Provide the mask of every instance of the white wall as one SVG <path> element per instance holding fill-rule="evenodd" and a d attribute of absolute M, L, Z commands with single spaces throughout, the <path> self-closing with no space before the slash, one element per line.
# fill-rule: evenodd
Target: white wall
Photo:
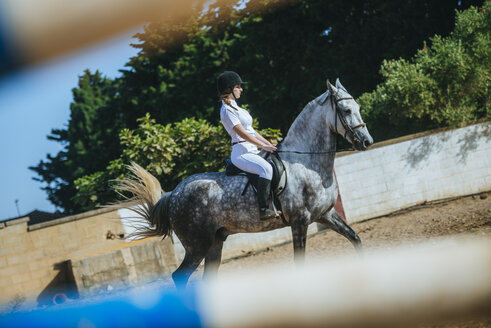
<path fill-rule="evenodd" d="M 336 158 L 335 169 L 347 222 L 351 223 L 390 213 L 403 208 L 423 202 L 491 190 L 491 123 L 484 123 L 431 135 Z M 223 260 L 245 254 L 251 251 L 256 251 L 291 240 L 291 229 L 288 227 L 278 230 L 260 233 L 230 235 L 224 245 Z M 173 235 L 176 256 L 179 262 L 184 257 L 184 250 L 177 237 Z M 312 224 L 309 228 L 309 235 L 323 229 L 319 224 Z M 127 232 L 132 232 L 134 221 L 130 223 L 123 220 Z M 119 210 L 120 217 L 133 216 L 128 212 Z"/>
<path fill-rule="evenodd" d="M 491 190 L 491 123 L 486 122 L 415 139 L 336 158 L 335 169 L 346 217 L 349 223 L 355 222 L 393 212 L 397 210 L 423 202 L 476 193 Z"/>
<path fill-rule="evenodd" d="M 258 233 L 240 233 L 229 236 L 224 244 L 222 255 L 223 260 L 241 256 L 251 252 L 265 249 L 272 246 L 291 241 L 292 237 L 291 229 L 289 226 L 284 228 L 271 231 Z M 185 250 L 177 237 L 173 232 L 172 236 L 174 243 L 174 248 L 177 260 L 180 262 L 184 258 Z M 314 223 L 309 226 L 307 231 L 308 235 L 314 234 L 323 228 L 320 224 Z M 293 259 L 293 245 L 292 247 L 292 261 Z"/>

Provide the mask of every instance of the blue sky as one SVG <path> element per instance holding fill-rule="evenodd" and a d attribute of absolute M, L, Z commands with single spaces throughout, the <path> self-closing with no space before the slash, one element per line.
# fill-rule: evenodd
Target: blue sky
<path fill-rule="evenodd" d="M 41 159 L 45 159 L 48 153 L 55 155 L 62 149 L 61 145 L 46 138 L 52 129 L 66 127 L 70 113 L 69 106 L 72 99 L 71 91 L 77 84 L 79 75 L 87 68 L 93 71 L 97 69 L 107 76 L 113 78 L 120 75 L 118 70 L 123 68 L 128 59 L 137 54 L 137 50 L 129 45 L 137 41 L 131 37 L 138 31 L 130 31 L 75 53 L 66 55 L 42 64 L 0 77 L 0 216 L 0 220 L 18 216 L 15 200 L 18 199 L 19 212 L 23 215 L 35 209 L 51 212 L 55 211 L 55 207 L 48 201 L 46 193 L 40 189 L 42 184 L 32 179 L 36 174 L 27 167 L 37 165 Z"/>

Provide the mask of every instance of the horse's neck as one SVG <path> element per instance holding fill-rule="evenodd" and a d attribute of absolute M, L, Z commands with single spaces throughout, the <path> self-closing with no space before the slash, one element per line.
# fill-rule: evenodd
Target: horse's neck
<path fill-rule="evenodd" d="M 280 147 L 279 151 L 284 151 L 307 152 L 312 154 L 283 153 L 282 156 L 290 162 L 303 164 L 306 168 L 317 171 L 323 179 L 324 183 L 330 184 L 332 180 L 336 141 L 335 136 L 327 126 L 327 116 L 330 110 L 317 105 L 313 100 L 302 111 L 293 123 Z"/>

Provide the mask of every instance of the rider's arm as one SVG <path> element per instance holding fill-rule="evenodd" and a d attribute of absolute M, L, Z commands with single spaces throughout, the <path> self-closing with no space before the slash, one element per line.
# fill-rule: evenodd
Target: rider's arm
<path fill-rule="evenodd" d="M 260 140 L 262 142 L 271 146 L 275 146 L 272 144 L 271 143 L 271 142 L 266 139 L 256 131 L 255 130 L 256 136 L 256 138 Z"/>
<path fill-rule="evenodd" d="M 262 148 L 267 151 L 272 152 L 276 150 L 276 147 L 272 145 L 268 142 L 261 141 L 260 139 L 253 136 L 246 131 L 242 125 L 243 124 L 238 124 L 233 127 L 233 129 L 240 137 L 249 142 L 253 144 Z"/>

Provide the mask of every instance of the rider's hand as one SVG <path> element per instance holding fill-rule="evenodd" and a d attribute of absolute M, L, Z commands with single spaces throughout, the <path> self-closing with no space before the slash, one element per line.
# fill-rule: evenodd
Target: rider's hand
<path fill-rule="evenodd" d="M 262 148 L 267 151 L 271 153 L 272 153 L 277 150 L 277 147 L 273 145 L 264 145 Z"/>

